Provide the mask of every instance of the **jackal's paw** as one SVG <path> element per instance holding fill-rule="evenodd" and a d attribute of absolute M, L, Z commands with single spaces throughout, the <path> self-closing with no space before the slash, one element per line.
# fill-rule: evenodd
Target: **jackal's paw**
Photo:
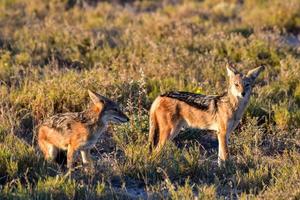
<path fill-rule="evenodd" d="M 74 169 L 70 168 L 69 168 L 64 176 L 66 178 L 72 179 L 72 174 L 74 173 Z"/>
<path fill-rule="evenodd" d="M 225 160 L 219 159 L 218 160 L 218 167 L 222 169 L 229 169 L 235 166 L 234 165 L 234 164 L 232 160 L 230 159 Z"/>
<path fill-rule="evenodd" d="M 218 167 L 221 168 L 225 168 L 226 166 L 226 161 L 222 160 L 223 159 L 218 158 Z"/>
<path fill-rule="evenodd" d="M 83 164 L 84 169 L 85 173 L 89 173 L 94 174 L 96 171 L 94 164 L 86 163 L 87 164 Z"/>

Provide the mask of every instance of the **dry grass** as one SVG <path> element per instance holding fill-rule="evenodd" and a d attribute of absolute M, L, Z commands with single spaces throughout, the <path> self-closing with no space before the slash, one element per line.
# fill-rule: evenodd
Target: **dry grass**
<path fill-rule="evenodd" d="M 165 199 L 214 199 L 218 198 L 265 199 L 300 199 L 300 175 L 300 91 L 300 48 L 296 40 L 292 46 L 288 39 L 300 34 L 300 5 L 297 0 L 293 1 L 228 1 L 134 1 L 127 3 L 120 1 L 96 3 L 97 0 L 86 1 L 82 8 L 79 3 L 66 9 L 67 1 L 21 0 L 5 0 L 0 2 L 0 199 L 135 199 L 142 198 Z M 226 88 L 226 77 L 224 66 L 229 61 L 235 63 L 238 69 L 246 71 L 263 63 L 267 68 L 259 79 L 247 111 L 240 125 L 230 138 L 230 149 L 232 157 L 226 168 L 217 168 L 217 142 L 213 133 L 191 129 L 185 130 L 173 143 L 169 143 L 161 156 L 153 159 L 147 154 L 148 112 L 151 103 L 158 94 L 170 90 L 183 90 L 192 92 L 214 94 L 223 92 Z M 64 164 L 46 163 L 36 145 L 36 127 L 45 117 L 61 112 L 82 110 L 89 104 L 87 89 L 95 90 L 120 102 L 131 119 L 130 123 L 120 126 L 111 126 L 92 152 L 97 164 L 96 173 L 85 173 L 78 158 L 78 167 L 72 181 L 64 177 L 65 169 Z"/>

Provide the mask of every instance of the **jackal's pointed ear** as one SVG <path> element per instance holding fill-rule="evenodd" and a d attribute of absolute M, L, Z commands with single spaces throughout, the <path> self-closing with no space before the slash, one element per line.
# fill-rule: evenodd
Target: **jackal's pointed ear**
<path fill-rule="evenodd" d="M 233 77 L 238 73 L 236 69 L 232 66 L 228 64 L 226 66 L 227 71 L 227 75 L 230 77 Z"/>
<path fill-rule="evenodd" d="M 104 103 L 104 100 L 101 98 L 102 96 L 96 93 L 89 90 L 88 89 L 88 93 L 93 103 L 96 105 Z"/>
<path fill-rule="evenodd" d="M 248 76 L 252 81 L 256 81 L 255 80 L 262 71 L 264 71 L 265 67 L 263 66 L 259 66 L 261 67 L 258 67 L 249 71 L 247 74 L 247 78 Z"/>

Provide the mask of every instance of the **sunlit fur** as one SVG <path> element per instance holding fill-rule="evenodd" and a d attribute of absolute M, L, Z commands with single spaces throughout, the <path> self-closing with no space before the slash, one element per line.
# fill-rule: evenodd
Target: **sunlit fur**
<path fill-rule="evenodd" d="M 75 113 L 64 113 L 55 115 L 44 121 L 38 128 L 38 144 L 46 159 L 53 160 L 56 156 L 59 149 L 67 150 L 67 164 L 68 168 L 71 168 L 75 154 L 80 150 L 82 158 L 84 164 L 90 164 L 92 167 L 92 160 L 90 156 L 90 150 L 96 143 L 101 134 L 106 128 L 109 122 L 123 123 L 129 120 L 127 116 L 122 112 L 117 104 L 111 100 L 94 92 L 89 91 L 89 95 L 93 103 L 91 107 L 84 111 Z"/>
<path fill-rule="evenodd" d="M 259 67 L 249 71 L 246 76 L 238 72 L 233 68 L 227 65 L 227 73 L 229 78 L 228 83 L 228 91 L 222 95 L 203 95 L 184 92 L 171 92 L 161 95 L 155 99 L 150 110 L 150 127 L 149 136 L 150 150 L 156 147 L 156 152 L 160 152 L 167 140 L 171 140 L 176 137 L 182 127 L 186 126 L 203 129 L 213 130 L 217 132 L 219 144 L 219 161 L 223 161 L 227 160 L 229 156 L 228 145 L 228 139 L 230 134 L 237 126 L 242 116 L 249 101 L 251 91 L 254 85 L 255 80 L 264 68 L 265 67 Z"/>

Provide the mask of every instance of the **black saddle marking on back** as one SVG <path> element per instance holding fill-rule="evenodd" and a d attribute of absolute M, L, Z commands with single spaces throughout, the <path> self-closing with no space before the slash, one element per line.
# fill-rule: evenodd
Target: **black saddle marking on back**
<path fill-rule="evenodd" d="M 216 100 L 221 96 L 214 96 L 208 95 L 198 94 L 187 92 L 176 91 L 172 91 L 161 95 L 161 97 L 167 97 L 176 99 L 184 102 L 192 106 L 202 110 L 208 110 L 211 104 L 212 100 L 215 106 L 216 104 Z"/>

